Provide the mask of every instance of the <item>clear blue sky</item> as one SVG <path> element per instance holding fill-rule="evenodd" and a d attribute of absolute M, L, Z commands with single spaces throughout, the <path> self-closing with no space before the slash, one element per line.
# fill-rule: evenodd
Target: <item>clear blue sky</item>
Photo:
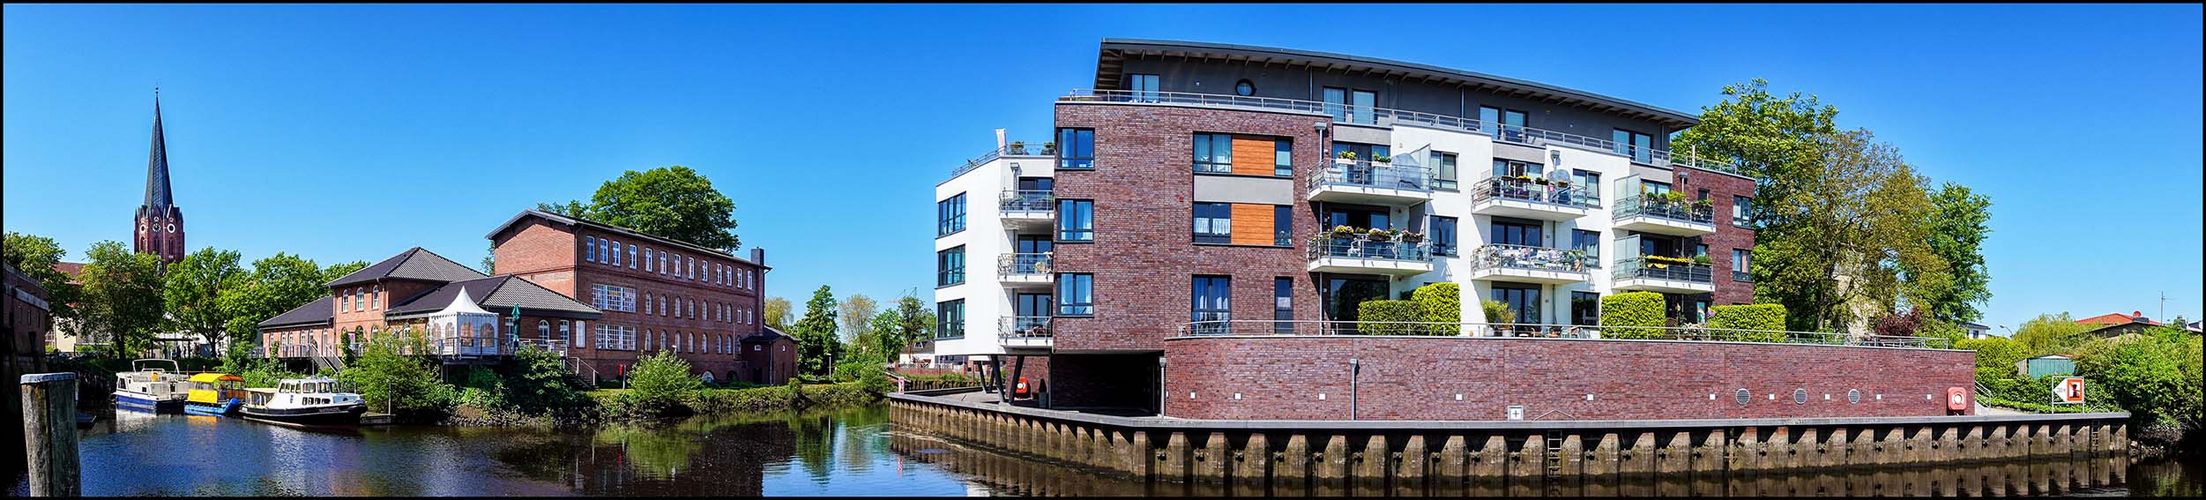
<path fill-rule="evenodd" d="M 1722 84 L 1765 76 L 1778 91 L 1808 91 L 1839 107 L 1842 126 L 1872 128 L 1930 176 L 1969 185 L 1994 199 L 1994 232 L 1986 249 L 1995 291 L 1985 323 L 2011 326 L 2039 312 L 2157 311 L 2159 292 L 2167 293 L 2167 316 L 2201 317 L 2201 11 L 2199 6 L 1147 6 L 107 6 L 7 5 L 4 38 L 4 208 L 6 229 L 55 237 L 77 258 L 96 240 L 126 240 L 143 188 L 153 86 L 161 85 L 175 190 L 194 245 L 238 249 L 250 260 L 285 250 L 324 262 L 382 259 L 416 244 L 471 265 L 484 256 L 488 229 L 536 202 L 583 198 L 620 171 L 678 164 L 699 169 L 735 200 L 744 244 L 769 249 L 770 293 L 801 302 L 821 283 L 882 298 L 931 285 L 932 186 L 963 160 L 992 147 L 994 127 L 1031 141 L 1047 140 L 1052 97 L 1091 85 L 1098 41 L 1106 37 L 1160 38 L 1289 47 L 1396 59 L 1529 79 L 1693 112 L 1718 100 Z M 1360 18 L 1369 29 L 1326 29 L 1320 19 Z"/>

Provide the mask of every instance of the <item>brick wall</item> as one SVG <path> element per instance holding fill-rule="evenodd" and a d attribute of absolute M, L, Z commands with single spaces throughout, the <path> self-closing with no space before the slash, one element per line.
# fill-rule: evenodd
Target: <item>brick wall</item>
<path fill-rule="evenodd" d="M 1714 212 L 1715 234 L 1698 237 L 1699 243 L 1708 245 L 1716 288 L 1711 305 L 1749 304 L 1753 302 L 1753 285 L 1749 282 L 1739 282 L 1732 279 L 1733 262 L 1731 249 L 1753 249 L 1757 235 L 1752 229 L 1735 225 L 1732 221 L 1733 196 L 1754 197 L 1755 185 L 1753 180 L 1690 167 L 1678 167 L 1679 180 L 1676 190 L 1696 197 L 1699 189 L 1708 189 Z"/>
<path fill-rule="evenodd" d="M 1440 337 L 1323 337 L 1233 338 L 1179 338 L 1166 342 L 1169 363 L 1167 417 L 1206 419 L 1347 419 L 1351 412 L 1350 358 L 1360 361 L 1355 413 L 1365 420 L 1503 420 L 1507 405 L 1524 405 L 1526 420 L 1655 419 L 1918 416 L 1946 414 L 1946 391 L 1951 387 L 1970 388 L 1975 380 L 1973 351 L 1703 342 Z M 1751 390 L 1750 403 L 1736 403 L 1734 390 Z M 1806 389 L 1808 403 L 1793 403 L 1794 389 Z M 1859 404 L 1846 400 L 1851 388 L 1863 392 Z"/>

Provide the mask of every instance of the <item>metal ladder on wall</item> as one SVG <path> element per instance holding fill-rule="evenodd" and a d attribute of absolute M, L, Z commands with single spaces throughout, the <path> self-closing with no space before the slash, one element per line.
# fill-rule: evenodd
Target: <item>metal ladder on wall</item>
<path fill-rule="evenodd" d="M 1564 458 L 1562 455 L 1564 439 L 1560 430 L 1549 430 L 1546 436 L 1546 466 L 1549 477 L 1553 477 L 1561 471 Z"/>

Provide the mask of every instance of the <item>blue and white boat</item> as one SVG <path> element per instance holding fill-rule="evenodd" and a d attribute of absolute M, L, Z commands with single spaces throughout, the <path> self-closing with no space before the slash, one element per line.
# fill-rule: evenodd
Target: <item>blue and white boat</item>
<path fill-rule="evenodd" d="M 188 392 L 187 379 L 179 373 L 177 364 L 174 360 L 160 359 L 139 359 L 132 362 L 133 371 L 117 373 L 114 396 L 116 409 L 155 413 L 177 413 L 181 411 Z M 161 363 L 169 364 L 165 370 L 156 366 Z"/>

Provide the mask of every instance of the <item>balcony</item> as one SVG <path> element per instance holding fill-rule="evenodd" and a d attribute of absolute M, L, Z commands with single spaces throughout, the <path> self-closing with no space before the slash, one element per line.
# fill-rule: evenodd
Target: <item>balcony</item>
<path fill-rule="evenodd" d="M 999 342 L 1005 349 L 1050 349 L 1053 345 L 1052 316 L 1006 316 L 1001 318 L 999 334 Z"/>
<path fill-rule="evenodd" d="M 1326 234 L 1314 239 L 1308 247 L 1309 262 L 1307 270 L 1311 272 L 1365 274 L 1382 274 L 1396 276 L 1408 276 L 1430 272 L 1433 268 L 1431 246 L 1423 241 L 1400 241 L 1395 236 L 1375 237 L 1363 232 Z"/>
<path fill-rule="evenodd" d="M 1689 237 L 1706 235 L 1715 233 L 1712 206 L 1696 202 L 1665 199 L 1659 197 L 1635 195 L 1620 200 L 1615 206 L 1615 228 L 1649 233 Z"/>
<path fill-rule="evenodd" d="M 1481 280 L 1545 284 L 1563 284 L 1585 282 L 1590 278 L 1590 270 L 1598 267 L 1595 258 L 1583 251 L 1530 246 L 1493 244 L 1479 247 L 1471 256 L 1471 278 Z"/>
<path fill-rule="evenodd" d="M 1051 253 L 1007 253 L 999 256 L 998 274 L 1000 283 L 1007 287 L 1019 288 L 1048 287 L 1055 281 L 1050 266 Z"/>
<path fill-rule="evenodd" d="M 1594 189 L 1569 185 L 1567 181 L 1555 181 L 1534 177 L 1493 177 L 1476 182 L 1473 192 L 1473 213 L 1550 221 L 1565 221 L 1584 216 L 1600 207 L 1600 200 Z"/>
<path fill-rule="evenodd" d="M 1009 144 L 976 156 L 967 160 L 961 165 L 953 169 L 950 178 L 955 178 L 965 173 L 1002 157 L 1023 156 L 1053 157 L 1057 154 L 1054 142 L 1045 142 L 1039 147 L 1028 146 L 1024 141 L 1014 141 Z"/>
<path fill-rule="evenodd" d="M 1004 190 L 1001 196 L 1000 207 L 1000 219 L 1006 227 L 1016 230 L 1023 229 L 1048 229 L 1054 220 L 1054 207 L 1056 203 L 1053 191 L 1043 190 Z"/>
<path fill-rule="evenodd" d="M 1308 199 L 1312 201 L 1401 206 L 1418 204 L 1431 200 L 1433 187 L 1431 170 L 1423 167 L 1396 165 L 1390 163 L 1361 160 L 1338 159 L 1329 167 L 1314 173 L 1308 179 Z"/>
<path fill-rule="evenodd" d="M 1687 294 L 1712 293 L 1714 289 L 1712 267 L 1707 264 L 1699 264 L 1687 259 L 1656 256 L 1649 256 L 1618 261 L 1612 288 L 1619 291 L 1648 291 L 1664 293 Z"/>

